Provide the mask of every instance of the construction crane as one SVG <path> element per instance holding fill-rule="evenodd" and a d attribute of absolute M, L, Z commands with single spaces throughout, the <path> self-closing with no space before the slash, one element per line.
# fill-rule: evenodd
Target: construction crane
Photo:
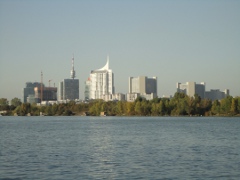
<path fill-rule="evenodd" d="M 49 84 L 49 88 L 50 86 L 50 82 L 53 80 L 48 80 Z"/>
<path fill-rule="evenodd" d="M 43 74 L 41 70 L 41 103 L 43 100 Z"/>

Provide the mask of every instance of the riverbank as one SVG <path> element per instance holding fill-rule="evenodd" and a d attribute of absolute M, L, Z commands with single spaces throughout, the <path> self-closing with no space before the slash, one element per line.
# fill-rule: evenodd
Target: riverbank
<path fill-rule="evenodd" d="M 1 110 L 6 112 L 1 115 L 36 116 L 42 115 L 49 116 L 71 116 L 75 115 L 82 116 L 100 116 L 103 111 L 106 116 L 149 116 L 147 117 L 156 116 L 240 116 L 240 97 L 234 97 L 229 96 L 224 99 L 220 101 L 213 101 L 206 99 L 202 99 L 198 96 L 190 97 L 182 93 L 176 93 L 173 98 L 169 99 L 165 98 L 156 98 L 150 101 L 146 100 L 142 98 L 139 98 L 133 102 L 121 101 L 110 101 L 106 102 L 102 100 L 97 100 L 86 103 L 77 103 L 73 101 L 63 104 L 56 104 L 45 106 L 38 106 L 35 104 L 24 103 L 15 107 L 13 106 L 0 106 Z"/>

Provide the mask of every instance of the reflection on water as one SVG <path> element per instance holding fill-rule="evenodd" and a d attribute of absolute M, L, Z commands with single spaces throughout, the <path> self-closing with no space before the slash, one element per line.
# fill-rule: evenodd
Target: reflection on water
<path fill-rule="evenodd" d="M 239 154 L 240 144 L 240 118 L 217 118 L 151 117 L 36 117 L 0 117 L 0 179 L 96 179 L 214 179 L 240 179 L 240 158 Z"/>

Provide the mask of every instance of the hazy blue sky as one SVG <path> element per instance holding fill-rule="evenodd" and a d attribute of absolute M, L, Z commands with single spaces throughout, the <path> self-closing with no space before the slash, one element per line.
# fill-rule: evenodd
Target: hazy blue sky
<path fill-rule="evenodd" d="M 207 83 L 206 89 L 230 89 L 230 94 L 234 96 L 240 96 L 240 1 L 226 0 L 180 1 L 127 0 L 118 1 L 114 0 L 77 1 L 49 0 L 36 1 L 28 0 L 0 0 L 0 98 L 4 97 L 10 100 L 15 97 L 22 98 L 22 89 L 27 81 L 40 81 L 41 69 L 44 76 L 44 82 L 47 86 L 50 78 L 57 85 L 63 79 L 70 77 L 72 52 L 75 57 L 75 68 L 77 77 L 80 81 L 80 97 L 84 98 L 84 82 L 88 77 L 91 70 L 98 69 L 105 65 L 108 53 L 110 57 L 110 67 L 113 71 L 115 76 L 115 86 L 116 92 L 128 93 L 128 77 L 144 75 L 149 77 L 158 76 L 158 95 L 173 95 L 176 90 L 176 82 L 194 81 L 198 83 L 203 81 Z"/>

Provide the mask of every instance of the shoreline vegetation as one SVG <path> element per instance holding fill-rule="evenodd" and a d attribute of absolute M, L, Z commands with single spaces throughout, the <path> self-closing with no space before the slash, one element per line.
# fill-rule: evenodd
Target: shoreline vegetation
<path fill-rule="evenodd" d="M 8 100 L 0 97 L 0 111 L 2 116 L 47 116 L 102 116 L 100 115 L 107 116 L 236 116 L 240 117 L 240 97 L 235 97 L 229 96 L 221 100 L 217 100 L 213 101 L 206 99 L 202 99 L 197 95 L 190 97 L 182 93 L 175 93 L 174 97 L 170 99 L 166 98 L 157 98 L 148 101 L 141 97 L 137 98 L 134 102 L 120 101 L 112 101 L 106 102 L 102 100 L 97 100 L 86 102 L 77 103 L 73 101 L 65 104 L 56 104 L 45 106 L 37 106 L 37 104 L 22 103 L 18 98 L 11 99 L 11 105 L 8 105 Z"/>

